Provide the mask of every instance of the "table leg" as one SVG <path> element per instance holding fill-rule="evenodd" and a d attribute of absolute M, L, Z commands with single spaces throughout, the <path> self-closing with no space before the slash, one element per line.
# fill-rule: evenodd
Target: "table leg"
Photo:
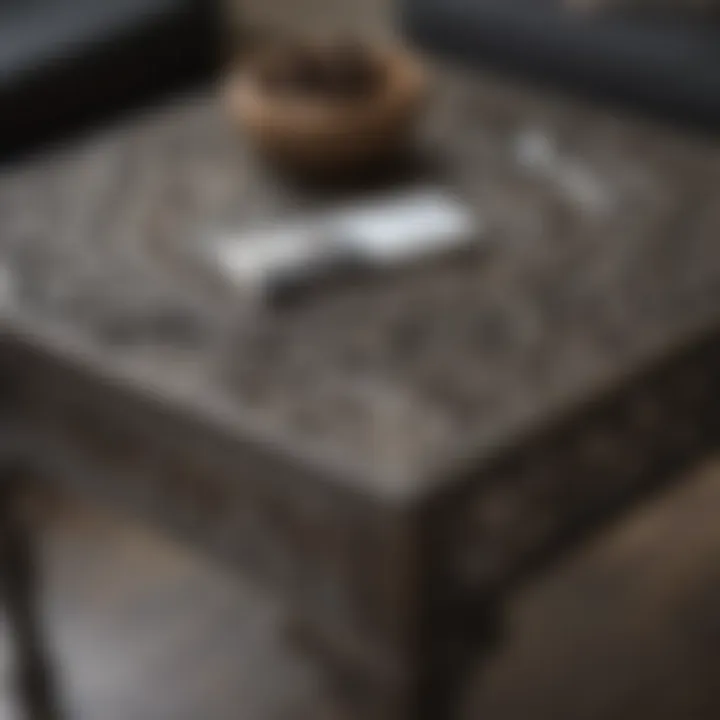
<path fill-rule="evenodd" d="M 5 469 L 0 474 L 0 577 L 2 600 L 15 655 L 15 666 L 17 690 L 26 717 L 30 720 L 56 720 L 60 716 L 51 678 L 50 665 L 44 643 L 38 604 L 37 568 L 33 533 L 27 510 L 22 500 L 22 490 L 17 471 Z"/>
<path fill-rule="evenodd" d="M 494 617 L 489 614 L 480 622 L 429 625 L 425 639 L 418 641 L 415 652 L 409 652 L 392 673 L 370 663 L 354 661 L 337 649 L 332 642 L 319 641 L 318 636 L 299 624 L 291 625 L 289 634 L 292 644 L 317 663 L 327 684 L 327 692 L 323 708 L 313 709 L 310 714 L 313 720 L 457 720 L 462 717 L 463 701 L 471 673 L 494 647 L 497 628 Z"/>

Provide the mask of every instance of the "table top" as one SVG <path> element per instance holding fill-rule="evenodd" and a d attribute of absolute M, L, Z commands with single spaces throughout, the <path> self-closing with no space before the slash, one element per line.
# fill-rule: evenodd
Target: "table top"
<path fill-rule="evenodd" d="M 346 286 L 325 287 L 281 308 L 261 309 L 209 283 L 177 250 L 202 239 L 209 224 L 234 222 L 245 226 L 327 204 L 331 197 L 291 187 L 260 164 L 230 126 L 211 93 L 185 97 L 51 154 L 3 169 L 0 179 L 0 298 L 2 342 L 33 342 L 47 354 L 72 359 L 92 372 L 117 379 L 129 392 L 152 394 L 171 407 L 221 425 L 225 432 L 291 452 L 298 462 L 328 471 L 340 482 L 389 501 L 407 502 L 448 487 L 463 472 L 521 444 L 531 429 L 546 427 L 693 339 L 720 330 L 720 146 L 715 142 L 486 77 L 441 69 L 438 96 L 421 136 L 419 153 L 431 159 L 416 180 L 448 187 L 478 211 L 487 223 L 486 242 L 463 258 L 448 258 Z"/>

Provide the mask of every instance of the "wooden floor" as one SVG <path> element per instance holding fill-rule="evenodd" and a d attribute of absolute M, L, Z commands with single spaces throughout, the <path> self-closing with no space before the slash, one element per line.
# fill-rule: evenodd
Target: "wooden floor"
<path fill-rule="evenodd" d="M 677 490 L 660 497 L 524 591 L 508 615 L 508 643 L 471 689 L 467 717 L 488 720 L 714 720 L 720 716 L 720 464 L 702 469 Z M 57 659 L 61 659 L 66 715 L 71 720 L 254 720 L 297 717 L 297 708 L 311 709 L 320 683 L 312 667 L 288 653 L 282 642 L 280 610 L 273 603 L 223 571 L 143 529 L 73 502 L 62 502 L 43 512 L 46 622 Z M 17 717 L 8 688 L 7 673 L 0 675 L 0 720 Z M 3 630 L 0 654 L 3 669 L 7 667 L 7 646 Z"/>

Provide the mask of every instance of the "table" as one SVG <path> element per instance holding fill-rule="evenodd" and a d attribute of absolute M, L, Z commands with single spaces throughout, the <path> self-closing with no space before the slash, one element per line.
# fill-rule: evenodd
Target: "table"
<path fill-rule="evenodd" d="M 359 283 L 320 290 L 283 307 L 260 309 L 202 277 L 177 249 L 219 218 L 249 223 L 326 204 L 329 196 L 285 186 L 259 163 L 233 133 L 210 94 L 196 93 L 51 155 L 5 169 L 0 180 L 0 372 L 5 443 L 3 468 L 8 480 L 26 476 L 91 495 L 184 539 L 280 594 L 292 619 L 293 636 L 322 661 L 335 697 L 355 718 L 452 718 L 459 710 L 464 671 L 501 639 L 504 601 L 517 585 L 614 514 L 663 483 L 713 447 L 718 437 L 720 334 L 720 156 L 717 143 L 485 77 L 443 69 L 441 94 L 420 140 L 429 179 L 450 188 L 484 214 L 491 247 Z"/>

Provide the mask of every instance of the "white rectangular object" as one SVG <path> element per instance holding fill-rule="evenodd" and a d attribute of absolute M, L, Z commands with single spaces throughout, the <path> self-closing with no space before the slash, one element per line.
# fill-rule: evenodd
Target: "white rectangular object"
<path fill-rule="evenodd" d="M 289 283 L 309 283 L 319 276 L 350 265 L 369 269 L 395 266 L 467 246 L 479 240 L 483 229 L 482 222 L 461 203 L 442 191 L 422 190 L 368 202 L 282 224 L 263 228 L 222 233 L 212 238 L 207 249 L 211 263 L 227 280 L 240 287 L 262 293 L 270 292 Z"/>
<path fill-rule="evenodd" d="M 373 264 L 382 265 L 396 264 L 466 245 L 480 229 L 478 220 L 463 205 L 446 194 L 435 191 L 424 191 L 338 213 L 333 219 L 333 224 L 342 238 L 357 254 Z"/>

